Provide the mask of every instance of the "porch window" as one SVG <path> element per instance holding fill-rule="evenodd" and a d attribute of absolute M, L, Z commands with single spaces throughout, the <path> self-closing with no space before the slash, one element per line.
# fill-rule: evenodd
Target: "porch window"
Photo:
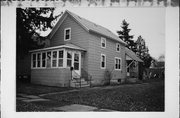
<path fill-rule="evenodd" d="M 119 52 L 120 52 L 120 44 L 118 43 L 116 43 L 116 51 Z"/>
<path fill-rule="evenodd" d="M 79 54 L 75 53 L 74 56 L 74 70 L 79 70 Z"/>
<path fill-rule="evenodd" d="M 64 31 L 64 38 L 65 42 L 66 40 L 70 40 L 71 38 L 71 28 L 66 28 Z"/>
<path fill-rule="evenodd" d="M 72 53 L 67 51 L 67 67 L 71 67 L 72 63 Z"/>
<path fill-rule="evenodd" d="M 58 67 L 63 67 L 63 50 L 60 50 L 59 52 L 58 63 Z"/>
<path fill-rule="evenodd" d="M 41 67 L 41 53 L 38 53 L 37 56 L 37 67 Z"/>
<path fill-rule="evenodd" d="M 101 54 L 101 69 L 105 69 L 106 67 L 106 58 L 105 54 Z"/>
<path fill-rule="evenodd" d="M 33 62 L 31 63 L 33 63 L 32 67 L 35 68 L 36 66 L 36 53 L 35 55 L 34 53 L 32 58 Z"/>
<path fill-rule="evenodd" d="M 47 68 L 50 68 L 51 66 L 51 52 L 49 52 L 51 51 L 47 52 Z"/>
<path fill-rule="evenodd" d="M 42 53 L 42 67 L 46 67 L 46 53 L 44 53 L 46 52 Z"/>
<path fill-rule="evenodd" d="M 52 67 L 57 67 L 57 51 L 53 51 L 52 62 Z"/>
<path fill-rule="evenodd" d="M 101 46 L 102 48 L 106 48 L 106 38 L 101 37 Z"/>
<path fill-rule="evenodd" d="M 115 57 L 115 70 L 121 70 L 121 58 Z"/>

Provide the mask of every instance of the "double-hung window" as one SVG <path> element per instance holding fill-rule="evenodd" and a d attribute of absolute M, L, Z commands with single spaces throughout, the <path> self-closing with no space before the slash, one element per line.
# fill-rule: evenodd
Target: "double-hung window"
<path fill-rule="evenodd" d="M 53 51 L 52 54 L 52 67 L 57 67 L 57 51 Z"/>
<path fill-rule="evenodd" d="M 102 48 L 106 48 L 106 38 L 102 37 L 101 38 L 101 46 Z"/>
<path fill-rule="evenodd" d="M 41 67 L 41 53 L 38 53 L 37 56 L 37 67 Z"/>
<path fill-rule="evenodd" d="M 46 53 L 44 51 L 42 54 L 42 62 L 41 60 L 42 64 L 41 63 L 42 67 L 46 67 Z"/>
<path fill-rule="evenodd" d="M 47 58 L 46 65 L 47 63 L 47 68 L 50 68 L 51 66 L 51 51 L 50 51 L 48 52 L 47 53 Z"/>
<path fill-rule="evenodd" d="M 63 53 L 64 55 L 63 50 L 59 50 L 58 63 L 58 67 L 63 67 Z"/>
<path fill-rule="evenodd" d="M 31 55 L 33 56 L 32 59 L 32 67 L 35 68 L 37 63 L 36 58 L 37 58 L 36 54 Z"/>
<path fill-rule="evenodd" d="M 64 39 L 65 41 L 70 40 L 71 40 L 71 28 L 66 28 L 64 31 Z"/>
<path fill-rule="evenodd" d="M 120 52 L 120 44 L 118 43 L 116 43 L 116 51 L 119 52 Z"/>
<path fill-rule="evenodd" d="M 106 55 L 105 54 L 101 54 L 101 69 L 105 69 L 106 67 Z"/>
<path fill-rule="evenodd" d="M 71 67 L 72 65 L 72 53 L 69 51 L 67 51 L 67 67 Z"/>
<path fill-rule="evenodd" d="M 115 57 L 115 70 L 121 70 L 121 58 L 117 57 Z"/>

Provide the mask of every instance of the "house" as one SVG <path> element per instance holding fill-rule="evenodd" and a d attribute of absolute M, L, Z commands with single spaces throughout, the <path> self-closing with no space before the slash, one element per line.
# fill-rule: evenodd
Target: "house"
<path fill-rule="evenodd" d="M 111 75 L 110 82 L 122 82 L 126 80 L 127 74 L 127 55 L 129 60 L 136 62 L 136 66 L 140 60 L 134 53 L 125 48 L 126 43 L 121 40 L 114 34 L 109 30 L 99 25 L 85 19 L 67 10 L 66 10 L 48 36 L 48 38 L 50 41 L 49 45 L 45 48 L 38 49 L 30 51 L 31 57 L 31 82 L 33 83 L 46 85 L 53 86 L 59 86 L 64 87 L 71 86 L 76 87 L 77 83 L 81 83 L 79 86 L 82 84 L 90 85 L 103 85 L 106 81 L 107 72 L 112 72 Z"/>

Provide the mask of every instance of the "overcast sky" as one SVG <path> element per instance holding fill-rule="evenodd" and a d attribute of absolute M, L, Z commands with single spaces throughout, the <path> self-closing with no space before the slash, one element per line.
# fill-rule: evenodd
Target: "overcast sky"
<path fill-rule="evenodd" d="M 139 35 L 140 35 L 144 38 L 149 49 L 149 54 L 150 52 L 151 56 L 157 59 L 160 55 L 165 54 L 165 8 L 157 8 L 153 7 L 155 8 L 62 8 L 58 8 L 55 13 L 59 13 L 63 10 L 67 9 L 72 12 L 82 17 L 107 28 L 117 35 L 116 31 L 121 29 L 120 27 L 123 20 L 124 19 L 130 24 L 129 27 L 131 30 L 130 34 L 134 35 L 134 40 L 136 40 Z"/>

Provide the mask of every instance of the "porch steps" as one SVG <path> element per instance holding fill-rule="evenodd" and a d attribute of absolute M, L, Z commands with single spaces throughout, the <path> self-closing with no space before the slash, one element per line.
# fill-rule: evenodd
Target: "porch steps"
<path fill-rule="evenodd" d="M 78 79 L 80 78 L 76 79 L 73 79 L 70 84 L 71 87 L 80 88 L 86 87 L 90 87 L 90 85 L 86 80 L 85 82 L 84 78 Z"/>

